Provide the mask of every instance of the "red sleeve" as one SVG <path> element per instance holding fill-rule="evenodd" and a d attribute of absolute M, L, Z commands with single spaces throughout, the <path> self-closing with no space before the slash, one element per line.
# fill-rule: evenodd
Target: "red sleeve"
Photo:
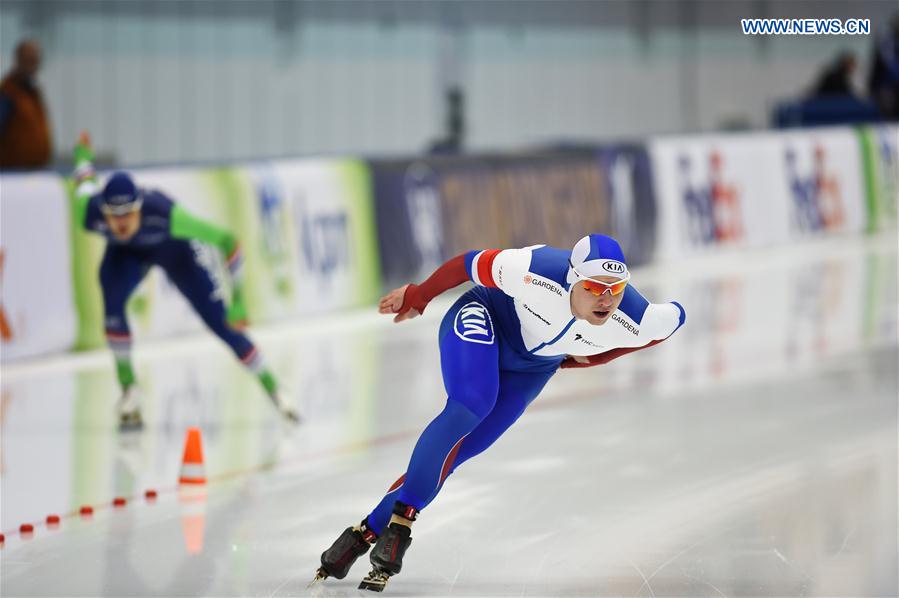
<path fill-rule="evenodd" d="M 419 285 L 410 284 L 405 293 L 403 304 L 397 313 L 401 314 L 413 308 L 422 313 L 429 302 L 434 298 L 447 290 L 470 280 L 465 264 L 465 253 L 451 259 L 438 268 L 430 277 Z"/>
<path fill-rule="evenodd" d="M 619 348 L 610 350 L 599 354 L 593 355 L 588 357 L 589 363 L 581 363 L 570 357 L 566 358 L 561 364 L 560 368 L 576 368 L 591 367 L 597 365 L 603 365 L 613 360 L 630 353 L 654 346 L 664 341 L 666 339 L 659 339 L 639 347 Z"/>
<path fill-rule="evenodd" d="M 466 269 L 471 271 L 471 279 L 477 284 L 487 287 L 498 288 L 498 286 L 493 278 L 492 274 L 493 264 L 497 256 L 500 254 L 501 250 L 497 249 L 492 249 L 479 252 L 475 251 L 466 254 L 462 257 L 468 258 L 470 254 L 472 259 L 471 263 Z"/>

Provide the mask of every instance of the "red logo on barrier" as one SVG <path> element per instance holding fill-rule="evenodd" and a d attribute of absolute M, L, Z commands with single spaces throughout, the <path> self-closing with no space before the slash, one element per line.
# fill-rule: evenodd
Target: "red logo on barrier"
<path fill-rule="evenodd" d="M 845 217 L 839 181 L 835 175 L 829 173 L 826 162 L 826 152 L 822 146 L 816 146 L 815 151 L 815 157 L 814 174 L 818 206 L 823 226 L 828 230 L 840 227 L 845 223 Z"/>
<path fill-rule="evenodd" d="M 836 174 L 833 174 L 827 163 L 827 152 L 823 146 L 815 145 L 811 172 L 805 176 L 799 172 L 797 161 L 797 150 L 787 149 L 786 156 L 789 184 L 794 206 L 794 221 L 800 230 L 811 231 L 840 229 L 845 223 L 845 214 L 839 180 Z"/>
<path fill-rule="evenodd" d="M 744 230 L 739 189 L 735 184 L 725 181 L 722 154 L 717 150 L 713 150 L 708 156 L 708 175 L 706 181 L 694 185 L 692 178 L 692 160 L 686 153 L 679 158 L 679 166 L 682 182 L 682 199 L 687 218 L 688 234 L 691 242 L 695 245 L 704 245 L 716 243 L 737 241 L 743 238 Z"/>
<path fill-rule="evenodd" d="M 738 190 L 736 185 L 723 182 L 721 154 L 715 150 L 710 157 L 710 188 L 712 207 L 715 223 L 716 238 L 720 241 L 739 240 L 743 235 L 743 227 Z"/>

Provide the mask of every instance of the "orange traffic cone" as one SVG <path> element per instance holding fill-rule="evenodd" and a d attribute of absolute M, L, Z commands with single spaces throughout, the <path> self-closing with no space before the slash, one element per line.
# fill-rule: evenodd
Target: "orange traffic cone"
<path fill-rule="evenodd" d="M 197 428 L 189 428 L 186 435 L 179 482 L 181 484 L 206 484 L 202 446 L 201 431 Z"/>

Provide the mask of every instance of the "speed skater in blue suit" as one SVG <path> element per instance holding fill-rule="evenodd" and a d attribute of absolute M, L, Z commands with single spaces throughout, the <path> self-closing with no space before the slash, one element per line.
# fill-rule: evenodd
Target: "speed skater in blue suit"
<path fill-rule="evenodd" d="M 380 300 L 379 311 L 399 322 L 419 316 L 434 297 L 467 281 L 476 285 L 461 296 L 444 315 L 438 334 L 442 374 L 447 396 L 446 404 L 420 435 L 405 471 L 358 525 L 348 527 L 322 555 L 315 581 L 331 577 L 343 579 L 354 562 L 369 551 L 373 568 L 359 588 L 382 592 L 390 576 L 400 573 L 403 556 L 411 543 L 411 529 L 420 512 L 437 497 L 448 477 L 467 461 L 488 449 L 524 412 L 559 369 L 596 366 L 667 340 L 685 321 L 685 313 L 679 302 L 649 303 L 630 282 L 631 274 L 619 244 L 611 237 L 593 233 L 580 239 L 570 251 L 541 245 L 518 249 L 469 251 L 446 262 L 420 285 L 410 284 L 394 290 Z"/>
<path fill-rule="evenodd" d="M 256 376 L 267 395 L 282 415 L 291 422 L 300 421 L 296 411 L 282 400 L 276 378 L 266 365 L 259 351 L 242 330 L 246 322 L 241 272 L 242 254 L 239 243 L 233 234 L 193 215 L 160 191 L 138 187 L 127 172 L 115 172 L 100 188 L 93 170 L 93 153 L 87 135 L 83 134 L 75 149 L 75 175 L 76 183 L 74 209 L 76 224 L 105 238 L 107 242 L 99 273 L 104 306 L 104 320 L 107 342 L 115 358 L 116 372 L 122 392 L 117 408 L 122 429 L 136 429 L 142 426 L 139 395 L 131 358 L 132 338 L 126 313 L 126 303 L 153 265 L 161 268 L 210 330 L 225 342 L 242 364 Z M 223 298 L 224 292 L 205 265 L 203 257 L 205 245 L 218 249 L 226 261 L 231 283 L 231 302 L 226 308 Z"/>

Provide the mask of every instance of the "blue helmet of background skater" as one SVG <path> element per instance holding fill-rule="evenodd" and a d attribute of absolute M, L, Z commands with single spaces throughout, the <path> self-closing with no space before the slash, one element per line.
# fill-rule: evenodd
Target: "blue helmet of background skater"
<path fill-rule="evenodd" d="M 111 175 L 103 190 L 101 210 L 105 213 L 113 216 L 126 214 L 139 209 L 142 203 L 142 195 L 140 190 L 136 185 L 130 175 L 123 171 L 118 171 Z"/>

